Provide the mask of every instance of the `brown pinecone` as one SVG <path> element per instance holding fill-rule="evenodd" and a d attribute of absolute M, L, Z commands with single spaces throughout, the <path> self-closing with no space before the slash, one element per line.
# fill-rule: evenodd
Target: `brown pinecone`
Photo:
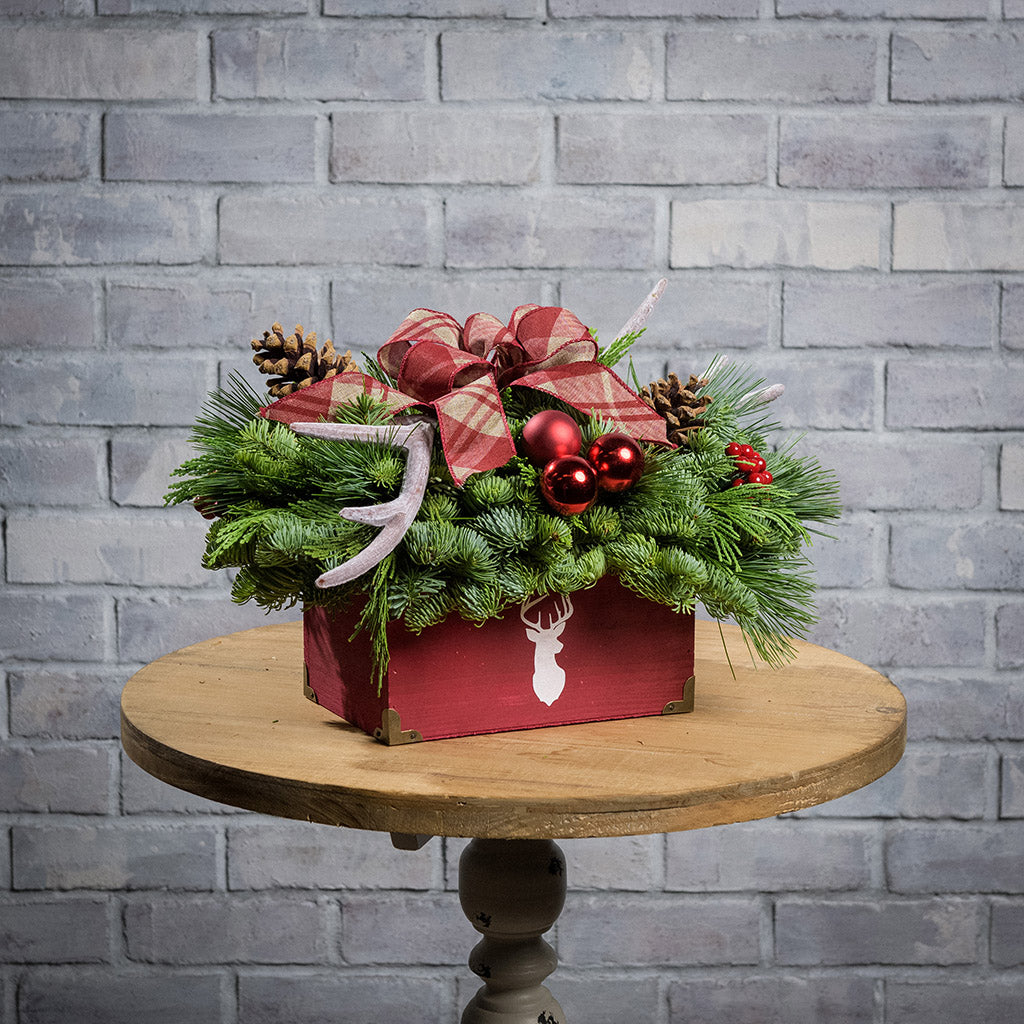
<path fill-rule="evenodd" d="M 343 355 L 335 351 L 331 340 L 327 340 L 318 352 L 316 345 L 317 339 L 315 331 L 304 335 L 302 325 L 296 325 L 294 333 L 285 338 L 281 324 L 274 323 L 270 331 L 265 331 L 262 339 L 253 339 L 251 345 L 254 352 L 253 361 L 262 373 L 279 375 L 267 383 L 271 396 L 281 397 L 347 370 L 359 370 L 349 350 Z"/>
<path fill-rule="evenodd" d="M 708 381 L 691 374 L 686 385 L 682 384 L 675 373 L 669 373 L 667 381 L 660 379 L 643 388 L 640 393 L 640 398 L 666 419 L 666 433 L 668 440 L 677 445 L 687 444 L 689 434 L 705 425 L 703 418 L 712 399 L 709 395 L 697 396 L 696 391 L 707 385 Z"/>

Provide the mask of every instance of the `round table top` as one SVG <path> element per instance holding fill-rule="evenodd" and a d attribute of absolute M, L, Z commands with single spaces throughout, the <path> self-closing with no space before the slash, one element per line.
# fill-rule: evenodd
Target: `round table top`
<path fill-rule="evenodd" d="M 750 665 L 739 629 L 723 626 L 735 670 L 731 673 L 716 623 L 696 622 L 696 711 L 689 713 L 385 746 L 307 699 L 303 694 L 301 622 L 266 626 L 195 644 L 154 661 L 130 679 L 122 694 L 122 740 L 128 755 L 150 774 L 179 788 L 235 806 L 284 817 L 387 832 L 488 838 L 571 838 L 676 831 L 765 817 L 818 804 L 866 785 L 897 764 L 905 745 L 905 702 L 899 690 L 881 674 L 850 658 L 815 645 L 797 642 L 798 657 L 782 670 Z"/>

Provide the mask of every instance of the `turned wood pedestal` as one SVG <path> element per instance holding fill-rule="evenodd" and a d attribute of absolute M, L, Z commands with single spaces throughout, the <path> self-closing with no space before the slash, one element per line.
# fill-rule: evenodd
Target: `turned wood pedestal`
<path fill-rule="evenodd" d="M 554 839 L 630 835 L 691 829 L 760 818 L 815 805 L 862 787 L 893 767 L 905 745 L 905 702 L 893 683 L 866 666 L 828 649 L 800 643 L 796 661 L 779 671 L 742 665 L 739 630 L 725 627 L 736 675 L 730 671 L 716 624 L 698 622 L 695 713 L 488 735 L 386 747 L 305 699 L 302 690 L 301 624 L 267 626 L 206 641 L 160 658 L 129 679 L 122 696 L 122 739 L 126 751 L 143 769 L 174 786 L 221 802 L 278 816 L 391 833 L 397 847 L 415 849 L 432 836 L 471 837 L 460 863 L 460 899 L 466 916 L 481 936 L 468 961 L 483 985 L 463 1013 L 463 1024 L 566 1024 L 564 1012 L 543 983 L 558 961 L 543 935 L 557 921 L 566 892 L 566 863 Z"/>

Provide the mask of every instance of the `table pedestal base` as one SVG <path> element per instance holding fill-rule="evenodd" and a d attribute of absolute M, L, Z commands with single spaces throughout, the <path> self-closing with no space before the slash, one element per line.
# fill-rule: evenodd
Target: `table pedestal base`
<path fill-rule="evenodd" d="M 462 853 L 459 869 L 459 891 L 462 908 L 472 925 L 483 937 L 470 953 L 469 968 L 485 982 L 464 1010 L 461 1024 L 566 1024 L 565 1014 L 542 981 L 557 968 L 557 954 L 541 936 L 555 924 L 564 904 L 566 890 L 565 859 L 559 847 L 551 840 L 474 840 Z"/>

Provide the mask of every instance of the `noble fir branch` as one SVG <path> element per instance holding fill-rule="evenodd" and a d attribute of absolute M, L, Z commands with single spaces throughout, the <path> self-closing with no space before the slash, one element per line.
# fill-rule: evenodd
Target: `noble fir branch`
<path fill-rule="evenodd" d="M 599 350 L 597 356 L 597 361 L 606 367 L 613 368 L 628 354 L 636 341 L 641 337 L 645 329 L 643 328 L 637 331 L 630 332 L 614 340 L 607 346 Z"/>

